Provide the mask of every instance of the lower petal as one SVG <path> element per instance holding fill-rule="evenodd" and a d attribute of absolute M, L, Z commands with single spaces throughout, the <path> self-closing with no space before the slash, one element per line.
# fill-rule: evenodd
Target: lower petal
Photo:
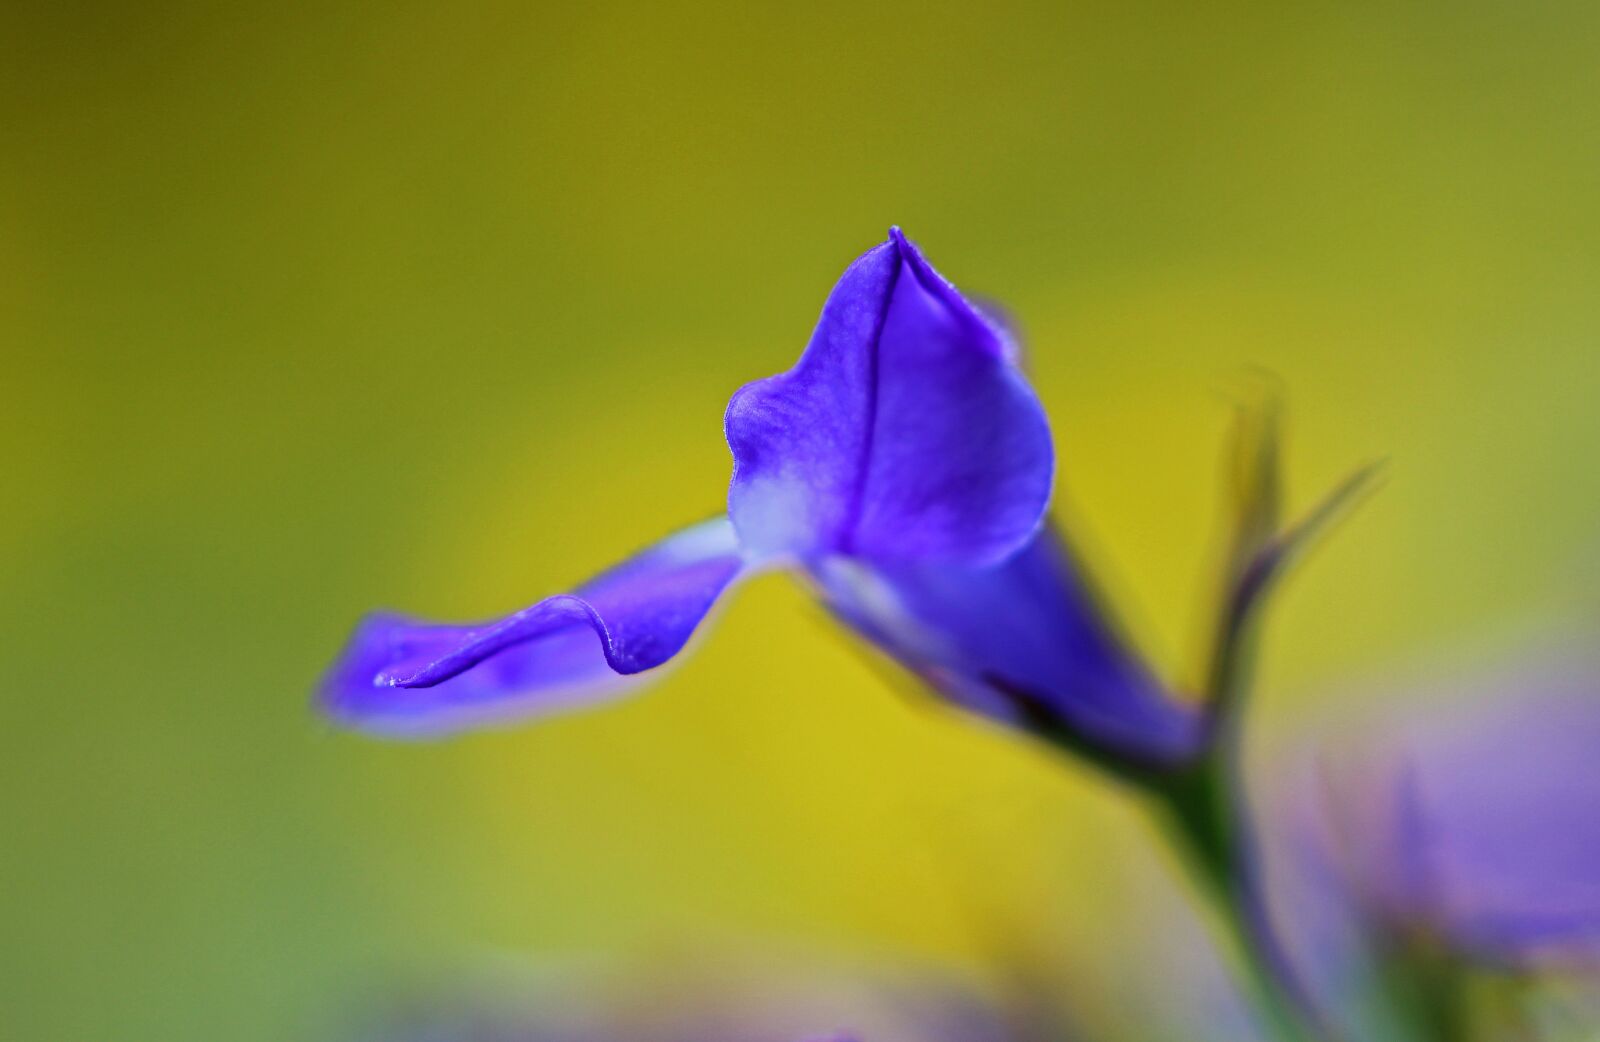
<path fill-rule="evenodd" d="M 614 697 L 644 682 L 635 675 L 662 665 L 681 650 L 722 593 L 744 571 L 744 561 L 730 523 L 722 517 L 678 532 L 569 594 L 553 596 L 499 620 L 468 626 L 431 623 L 391 614 L 372 615 L 359 626 L 318 690 L 320 709 L 341 725 L 370 732 L 398 735 L 438 735 L 487 724 L 541 715 Z"/>

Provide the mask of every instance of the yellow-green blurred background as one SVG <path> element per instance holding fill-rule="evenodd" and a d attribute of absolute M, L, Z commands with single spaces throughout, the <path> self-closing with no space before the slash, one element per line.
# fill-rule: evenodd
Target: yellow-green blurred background
<path fill-rule="evenodd" d="M 316 4 L 7 4 L 0 12 L 0 705 L 0 1033 L 19 1040 L 320 1038 L 366 997 L 493 952 L 641 958 L 771 937 L 786 947 L 982 964 L 998 933 L 1033 936 L 1114 1007 L 1118 893 L 1144 834 L 1118 798 L 1013 740 L 914 707 L 782 577 L 745 587 L 697 654 L 641 700 L 536 726 L 435 744 L 385 744 L 331 732 L 307 712 L 308 689 L 356 616 L 373 605 L 468 619 L 519 607 L 720 506 L 727 470 L 720 409 L 735 386 L 791 364 L 837 272 L 899 222 L 964 289 L 1002 299 L 1020 319 L 1061 449 L 1060 498 L 1149 651 L 1175 676 L 1191 669 L 1215 536 L 1224 390 L 1250 364 L 1273 369 L 1289 388 L 1291 477 L 1301 505 L 1360 460 L 1389 455 L 1390 482 L 1285 591 L 1267 645 L 1263 710 L 1290 713 L 1329 680 L 1587 593 L 1599 575 L 1600 9 L 1589 3 L 573 5 Z"/>

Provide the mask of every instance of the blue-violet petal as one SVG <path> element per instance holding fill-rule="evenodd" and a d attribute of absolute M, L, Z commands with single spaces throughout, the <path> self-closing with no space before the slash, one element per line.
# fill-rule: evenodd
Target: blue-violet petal
<path fill-rule="evenodd" d="M 554 596 L 500 619 L 469 626 L 430 623 L 390 614 L 371 615 L 360 625 L 318 690 L 321 709 L 342 724 L 375 733 L 437 735 L 497 721 L 535 716 L 612 697 L 638 684 L 635 674 L 660 666 L 680 651 L 721 594 L 743 571 L 743 558 L 729 521 L 720 517 L 676 533 L 568 594 Z"/>
<path fill-rule="evenodd" d="M 1197 753 L 1203 740 L 1200 714 L 1193 706 L 1171 699 L 1115 630 L 1063 541 L 1047 526 L 1018 554 L 995 566 L 868 565 L 834 557 L 813 570 L 834 613 L 932 685 L 967 708 L 1013 724 L 1072 736 L 1134 763 L 1156 768 L 1180 765 Z"/>
<path fill-rule="evenodd" d="M 1017 367 L 1008 337 L 946 282 L 895 228 L 889 240 L 852 263 L 831 293 L 809 344 L 793 370 L 743 387 L 729 403 L 724 426 L 736 464 L 729 494 L 729 513 L 746 546 L 759 553 L 813 558 L 835 554 L 886 562 L 994 563 L 1019 549 L 1037 530 L 1048 502 L 1053 474 L 1053 450 L 1045 413 Z"/>

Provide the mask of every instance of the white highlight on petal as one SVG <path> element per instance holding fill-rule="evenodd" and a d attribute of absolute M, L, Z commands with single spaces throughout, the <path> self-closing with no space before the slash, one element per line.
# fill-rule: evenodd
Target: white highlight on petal
<path fill-rule="evenodd" d="M 810 512 L 810 494 L 804 481 L 785 472 L 752 480 L 741 490 L 737 520 L 739 541 L 747 553 L 760 557 L 785 554 L 814 541 Z"/>
<path fill-rule="evenodd" d="M 943 657 L 944 644 L 933 631 L 919 622 L 904 606 L 902 599 L 874 570 L 851 557 L 831 556 L 811 566 L 813 571 L 829 595 L 854 617 L 870 621 L 884 639 L 915 657 L 931 660 Z"/>
<path fill-rule="evenodd" d="M 732 554 L 738 551 L 741 544 L 738 536 L 725 517 L 718 516 L 684 529 L 662 541 L 655 551 L 666 564 L 685 563 L 712 558 L 722 554 Z"/>

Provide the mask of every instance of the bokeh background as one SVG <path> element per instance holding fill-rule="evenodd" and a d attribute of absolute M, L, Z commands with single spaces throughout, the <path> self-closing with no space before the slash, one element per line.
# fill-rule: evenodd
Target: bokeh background
<path fill-rule="evenodd" d="M 1261 695 L 1267 717 L 1296 714 L 1339 677 L 1440 648 L 1472 652 L 1516 620 L 1590 608 L 1599 560 L 1600 9 L 1589 3 L 1125 4 L 499 5 L 19 3 L 0 8 L 0 614 L 0 1032 L 17 1040 L 332 1038 L 362 1004 L 486 957 L 639 960 L 741 946 L 984 967 L 1003 949 L 1050 968 L 1087 1020 L 1129 1018 L 1132 997 L 1160 993 L 1160 943 L 1124 928 L 1166 872 L 1122 798 L 1017 741 L 917 704 L 781 576 L 746 586 L 693 658 L 642 699 L 532 727 L 432 744 L 386 744 L 332 732 L 307 711 L 308 690 L 356 616 L 373 605 L 469 619 L 521 606 L 720 506 L 728 469 L 719 416 L 735 386 L 791 364 L 837 272 L 899 222 L 963 288 L 1002 299 L 1020 319 L 1062 452 L 1058 498 L 1142 643 L 1174 678 L 1193 675 L 1217 542 L 1219 453 L 1230 388 L 1251 365 L 1271 369 L 1288 389 L 1294 498 L 1303 506 L 1359 461 L 1389 456 L 1389 484 L 1295 578 L 1271 621 Z"/>

